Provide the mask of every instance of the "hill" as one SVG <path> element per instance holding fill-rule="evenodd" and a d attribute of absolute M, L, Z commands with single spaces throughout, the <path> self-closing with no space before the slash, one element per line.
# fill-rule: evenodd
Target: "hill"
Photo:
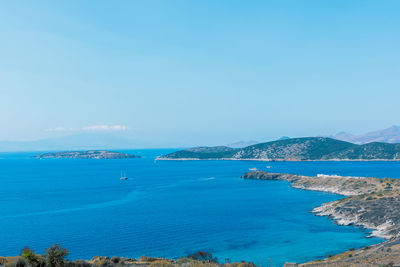
<path fill-rule="evenodd" d="M 210 159 L 231 158 L 239 149 L 232 148 L 225 146 L 217 146 L 215 147 L 198 147 L 182 150 L 168 154 L 168 155 L 161 157 L 164 159 Z"/>
<path fill-rule="evenodd" d="M 231 143 L 224 146 L 226 146 L 232 148 L 241 148 L 260 143 L 260 142 L 253 140 L 249 140 L 251 141 L 240 141 L 233 143 Z"/>
<path fill-rule="evenodd" d="M 146 144 L 138 140 L 134 140 L 128 137 L 118 133 L 90 132 L 86 133 L 82 133 L 37 140 L 27 141 L 0 141 L 0 152 L 19 151 L 50 151 L 79 150 L 121 149 L 128 149 L 132 148 L 145 147 Z"/>
<path fill-rule="evenodd" d="M 400 160 L 400 144 L 377 143 L 377 142 L 360 145 L 324 137 L 307 137 L 303 138 L 295 138 L 263 143 L 258 144 L 239 149 L 235 149 L 227 147 L 202 147 L 183 150 L 171 153 L 159 158 L 164 160 L 181 159 L 214 159 L 247 160 L 284 160 L 289 161 L 312 160 Z"/>
<path fill-rule="evenodd" d="M 369 132 L 365 134 L 358 135 L 354 135 L 349 133 L 343 132 L 341 132 L 333 136 L 332 137 L 332 138 L 340 140 L 359 144 L 363 144 L 373 142 L 397 143 L 400 143 L 400 126 L 393 126 L 386 129 Z"/>

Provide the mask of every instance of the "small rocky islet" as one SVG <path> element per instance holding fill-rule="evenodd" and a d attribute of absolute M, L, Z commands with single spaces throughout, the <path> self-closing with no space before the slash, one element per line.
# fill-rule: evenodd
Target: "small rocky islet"
<path fill-rule="evenodd" d="M 87 151 L 67 151 L 59 152 L 45 153 L 37 155 L 34 156 L 34 158 L 44 159 L 48 158 L 69 159 L 123 159 L 136 158 L 140 158 L 140 156 L 131 154 L 117 152 L 105 150 L 89 150 Z"/>
<path fill-rule="evenodd" d="M 245 179 L 268 180 L 279 180 L 291 182 L 292 187 L 300 189 L 329 192 L 346 196 L 345 198 L 335 201 L 327 203 L 313 209 L 312 212 L 319 216 L 328 216 L 341 225 L 354 225 L 374 230 L 371 235 L 375 236 L 385 238 L 386 242 L 356 250 L 352 249 L 344 253 L 308 263 L 286 265 L 289 266 L 357 266 L 361 267 L 368 266 L 378 266 L 382 267 L 391 266 L 400 266 L 400 179 L 386 178 L 355 177 L 351 177 L 332 175 L 319 175 L 315 177 L 290 174 L 272 173 L 261 171 L 246 172 L 241 178 Z"/>

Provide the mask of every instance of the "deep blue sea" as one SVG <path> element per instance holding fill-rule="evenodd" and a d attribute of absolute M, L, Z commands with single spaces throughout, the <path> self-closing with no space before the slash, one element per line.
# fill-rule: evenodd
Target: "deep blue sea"
<path fill-rule="evenodd" d="M 24 246 L 29 246 L 39 253 L 52 244 L 58 243 L 70 250 L 70 259 L 87 259 L 96 255 L 137 257 L 143 255 L 165 257 L 180 257 L 199 250 L 212 252 L 223 263 L 228 257 L 232 261 L 245 260 L 264 265 L 281 266 L 285 261 L 302 262 L 380 242 L 378 238 L 365 238 L 369 233 L 356 227 L 335 225 L 329 218 L 315 216 L 308 211 L 322 203 L 342 198 L 338 195 L 289 188 L 289 182 L 244 180 L 239 177 L 252 166 L 262 170 L 308 175 L 330 174 L 400 178 L 400 162 L 273 162 L 235 161 L 154 161 L 154 157 L 174 150 L 164 150 L 136 150 L 128 151 L 144 157 L 140 159 L 102 160 L 68 159 L 46 159 L 42 160 L 31 158 L 35 153 L 0 153 L 0 255 L 17 255 Z M 124 181 L 119 180 L 121 170 L 125 172 L 131 179 Z"/>

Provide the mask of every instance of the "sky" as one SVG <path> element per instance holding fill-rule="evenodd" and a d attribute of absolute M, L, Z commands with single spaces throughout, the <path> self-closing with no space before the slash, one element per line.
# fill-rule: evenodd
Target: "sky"
<path fill-rule="evenodd" d="M 105 1 L 99 0 L 77 1 L 22 1 L 2 1 L 0 7 L 0 140 L 33 140 L 87 132 L 113 132 L 153 145 L 178 146 L 223 144 L 241 140 L 269 141 L 284 135 L 292 137 L 330 135 L 343 130 L 356 134 L 400 124 L 399 114 L 400 110 L 400 16 L 400 1 L 337 0 L 333 1 L 293 0 L 262 1 L 210 0 L 195 1 L 159 0 Z"/>

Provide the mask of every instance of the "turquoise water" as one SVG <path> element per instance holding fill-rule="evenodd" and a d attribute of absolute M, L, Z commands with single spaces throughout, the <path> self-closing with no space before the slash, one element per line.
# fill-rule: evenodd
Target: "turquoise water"
<path fill-rule="evenodd" d="M 136 150 L 131 152 L 142 155 L 143 159 L 104 160 L 50 159 L 42 160 L 30 158 L 33 153 L 0 153 L 0 255 L 16 255 L 26 245 L 41 253 L 51 244 L 60 243 L 71 251 L 70 258 L 90 258 L 97 255 L 137 257 L 143 255 L 154 256 L 177 257 L 200 250 L 211 251 L 222 263 L 226 259 L 251 261 L 258 264 L 280 266 L 286 261 L 302 262 L 344 251 L 352 247 L 356 248 L 380 242 L 378 238 L 365 238 L 369 232 L 350 226 L 337 226 L 328 218 L 315 216 L 308 211 L 325 202 L 342 198 L 338 195 L 294 189 L 289 187 L 289 183 L 281 181 L 263 181 L 245 180 L 238 178 L 251 167 L 266 170 L 266 165 L 272 165 L 271 172 L 283 172 L 308 175 L 315 175 L 319 173 L 330 174 L 387 177 L 400 178 L 400 162 L 280 162 L 222 161 L 154 161 L 154 157 L 173 150 Z M 125 181 L 118 180 L 122 169 L 132 179 Z"/>

